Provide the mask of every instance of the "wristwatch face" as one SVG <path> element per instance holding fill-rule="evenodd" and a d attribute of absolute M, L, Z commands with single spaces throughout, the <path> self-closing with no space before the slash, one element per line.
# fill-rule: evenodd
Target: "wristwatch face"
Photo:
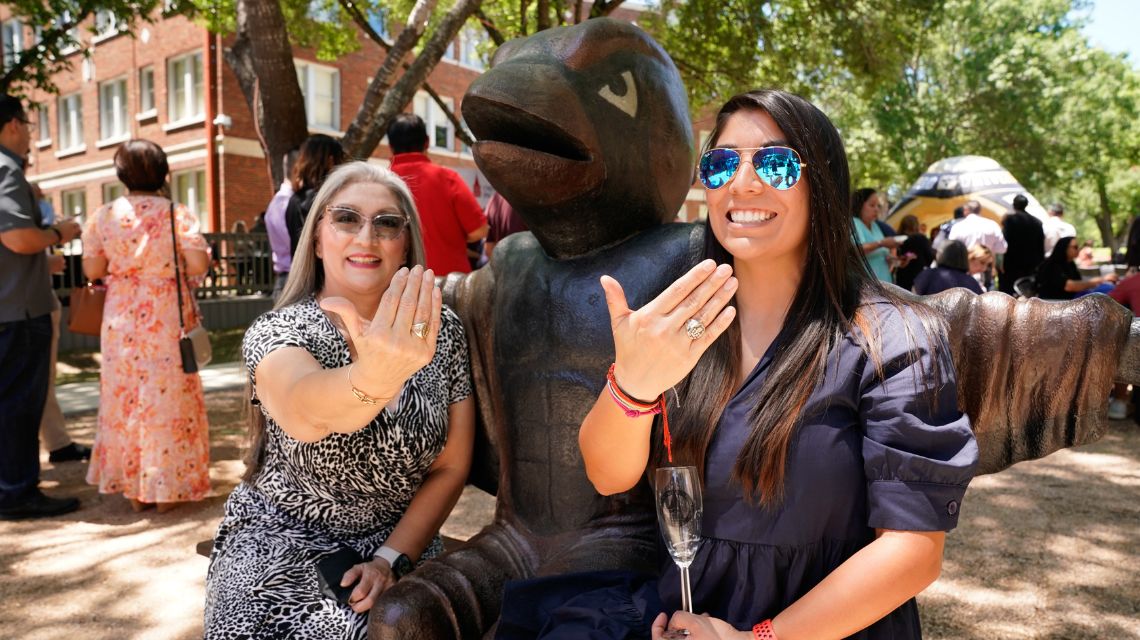
<path fill-rule="evenodd" d="M 414 568 L 408 557 L 404 554 L 400 554 L 391 565 L 392 571 L 394 576 L 399 579 L 411 572 Z"/>

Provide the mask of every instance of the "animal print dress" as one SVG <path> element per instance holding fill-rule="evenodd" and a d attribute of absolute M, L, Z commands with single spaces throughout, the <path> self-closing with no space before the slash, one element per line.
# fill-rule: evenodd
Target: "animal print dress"
<path fill-rule="evenodd" d="M 384 408 L 366 428 L 351 434 L 334 433 L 315 443 L 299 442 L 284 433 L 262 406 L 266 424 L 264 464 L 254 480 L 241 483 L 230 495 L 215 540 L 207 581 L 204 636 L 209 639 L 251 638 L 364 639 L 368 617 L 323 596 L 317 584 L 316 561 L 345 545 L 369 559 L 392 532 L 446 442 L 449 405 L 469 397 L 471 388 L 467 347 L 462 325 L 452 310 L 444 308 L 436 353 L 432 361 L 408 380 L 395 411 Z M 296 304 L 261 315 L 244 335 L 243 353 L 251 380 L 260 360 L 273 350 L 285 347 L 304 347 L 325 369 L 346 366 L 351 360 L 347 342 L 311 297 Z M 439 555 L 443 545 L 437 535 L 422 555 L 421 561 Z"/>

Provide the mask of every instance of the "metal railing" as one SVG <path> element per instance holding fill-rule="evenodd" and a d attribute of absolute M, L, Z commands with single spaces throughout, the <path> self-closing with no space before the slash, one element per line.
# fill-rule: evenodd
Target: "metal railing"
<path fill-rule="evenodd" d="M 205 233 L 204 237 L 211 249 L 211 265 L 201 284 L 196 290 L 196 297 L 200 299 L 212 299 L 236 296 L 259 295 L 271 295 L 274 283 L 271 253 L 266 233 Z M 65 255 L 66 267 L 62 274 L 53 275 L 53 288 L 61 300 L 68 300 L 73 287 L 80 286 L 86 283 L 82 273 L 82 254 Z"/>

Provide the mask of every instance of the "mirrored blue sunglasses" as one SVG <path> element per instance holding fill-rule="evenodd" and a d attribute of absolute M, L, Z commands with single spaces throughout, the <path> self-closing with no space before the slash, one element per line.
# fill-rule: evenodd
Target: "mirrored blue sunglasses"
<path fill-rule="evenodd" d="M 779 146 L 756 148 L 716 148 L 706 151 L 700 158 L 698 175 L 701 183 L 709 190 L 719 189 L 730 182 L 736 174 L 741 164 L 743 152 L 753 152 L 750 161 L 758 177 L 766 184 L 778 190 L 783 191 L 793 188 L 800 180 L 803 168 L 807 166 L 794 149 Z"/>

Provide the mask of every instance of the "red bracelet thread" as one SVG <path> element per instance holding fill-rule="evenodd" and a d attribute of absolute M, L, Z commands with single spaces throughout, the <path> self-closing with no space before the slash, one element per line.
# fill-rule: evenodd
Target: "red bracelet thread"
<path fill-rule="evenodd" d="M 767 619 L 755 625 L 752 630 L 755 640 L 778 640 L 776 635 L 774 632 L 771 619 Z"/>
<path fill-rule="evenodd" d="M 672 442 L 669 428 L 665 395 L 661 395 L 650 404 L 634 398 L 622 390 L 616 379 L 614 374 L 616 362 L 609 367 L 607 374 L 607 389 L 614 400 L 628 417 L 632 418 L 652 414 L 661 414 L 663 422 L 663 442 L 667 452 L 667 457 L 669 464 L 673 462 L 671 447 Z"/>

